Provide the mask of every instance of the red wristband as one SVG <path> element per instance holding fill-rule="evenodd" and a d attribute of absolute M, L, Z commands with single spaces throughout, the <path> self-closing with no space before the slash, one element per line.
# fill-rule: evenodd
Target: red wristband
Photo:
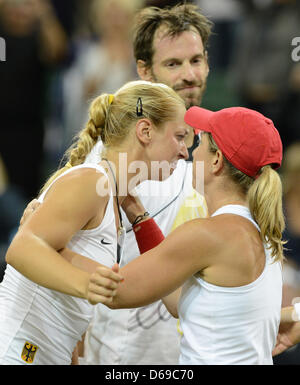
<path fill-rule="evenodd" d="M 163 241 L 165 237 L 159 227 L 156 223 L 153 218 L 151 218 L 143 222 L 137 224 L 133 226 L 133 230 L 135 234 L 136 239 L 141 254 L 153 248 Z"/>

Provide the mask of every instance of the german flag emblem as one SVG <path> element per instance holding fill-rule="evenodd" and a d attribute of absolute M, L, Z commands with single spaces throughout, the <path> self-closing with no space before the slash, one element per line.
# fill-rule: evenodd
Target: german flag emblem
<path fill-rule="evenodd" d="M 22 360 L 26 362 L 27 363 L 32 364 L 34 360 L 36 352 L 37 352 L 38 348 L 38 347 L 26 341 L 23 348 L 21 356 Z"/>

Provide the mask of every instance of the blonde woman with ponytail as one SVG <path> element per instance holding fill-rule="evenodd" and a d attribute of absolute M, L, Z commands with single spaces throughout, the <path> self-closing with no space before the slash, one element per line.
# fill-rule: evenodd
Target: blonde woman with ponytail
<path fill-rule="evenodd" d="M 283 246 L 282 234 L 285 225 L 282 209 L 282 190 L 280 178 L 276 171 L 282 160 L 282 145 L 280 137 L 271 120 L 255 111 L 240 107 L 233 107 L 214 112 L 198 107 L 192 107 L 185 113 L 185 122 L 194 129 L 199 138 L 199 144 L 193 152 L 193 186 L 197 189 L 203 188 L 210 217 L 192 220 L 178 227 L 157 246 L 120 269 L 116 264 L 111 270 L 100 266 L 91 277 L 88 296 L 89 301 L 94 304 L 101 302 L 112 309 L 143 306 L 162 297 L 171 314 L 179 319 L 182 333 L 179 363 L 187 365 L 220 364 L 228 365 L 239 364 L 249 365 L 272 364 L 272 351 L 276 343 L 281 311 Z M 139 245 L 143 246 L 144 240 L 152 235 L 147 233 L 146 220 L 135 229 Z M 112 290 L 103 279 L 108 278 L 115 283 Z M 138 235 L 142 230 L 143 238 L 139 239 Z M 102 293 L 105 288 L 107 297 Z"/>
<path fill-rule="evenodd" d="M 181 98 L 169 87 L 144 81 L 129 82 L 113 95 L 102 94 L 91 103 L 89 120 L 66 154 L 63 166 L 50 178 L 41 191 L 38 201 L 43 202 L 20 228 L 7 251 L 6 260 L 8 264 L 0 289 L 0 364 L 70 364 L 74 348 L 85 332 L 93 312 L 93 306 L 86 301 L 90 275 L 99 264 L 110 267 L 117 261 L 118 251 L 121 247 L 124 235 L 120 206 L 126 197 L 128 183 L 139 176 L 138 182 L 152 177 L 151 170 L 152 162 L 168 161 L 172 172 L 178 160 L 188 157 L 185 139 L 189 130 L 184 120 L 185 106 Z M 100 137 L 104 146 L 101 162 L 97 164 L 84 163 L 87 155 Z M 143 174 L 129 166 L 138 161 L 147 168 Z M 122 184 L 127 188 L 121 193 L 120 188 Z M 164 175 L 160 173 L 157 178 L 164 179 Z"/>

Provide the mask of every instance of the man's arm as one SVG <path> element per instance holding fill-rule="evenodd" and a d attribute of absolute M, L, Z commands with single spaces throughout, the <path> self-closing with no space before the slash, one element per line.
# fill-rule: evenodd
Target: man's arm
<path fill-rule="evenodd" d="M 278 334 L 277 339 L 276 345 L 272 353 L 273 356 L 280 354 L 300 342 L 300 324 L 299 317 L 295 311 L 295 306 L 290 306 L 288 307 L 282 308 L 281 313 L 281 321 Z"/>

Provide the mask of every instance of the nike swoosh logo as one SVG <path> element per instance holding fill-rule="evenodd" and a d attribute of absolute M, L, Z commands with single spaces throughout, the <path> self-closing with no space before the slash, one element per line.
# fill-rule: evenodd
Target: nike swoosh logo
<path fill-rule="evenodd" d="M 101 243 L 104 245 L 111 245 L 112 243 L 105 242 L 103 238 L 101 241 Z"/>

